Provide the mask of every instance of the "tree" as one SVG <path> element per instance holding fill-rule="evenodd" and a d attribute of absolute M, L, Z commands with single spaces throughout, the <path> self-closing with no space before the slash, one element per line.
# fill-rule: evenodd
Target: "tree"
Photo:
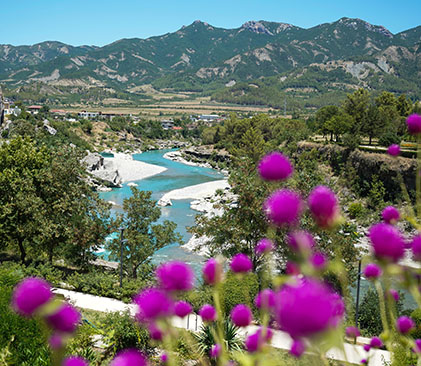
<path fill-rule="evenodd" d="M 139 190 L 135 187 L 131 187 L 132 196 L 124 200 L 123 204 L 123 208 L 125 212 L 119 219 L 125 229 L 124 233 L 127 241 L 123 246 L 123 257 L 124 269 L 130 274 L 132 278 L 137 278 L 137 272 L 139 267 L 149 263 L 153 254 L 158 250 L 171 243 L 177 242 L 181 243 L 181 235 L 175 232 L 176 226 L 174 222 L 167 220 L 162 224 L 153 224 L 160 218 L 161 214 L 160 208 L 156 206 L 156 201 L 151 199 L 152 191 L 143 191 Z M 115 239 L 109 243 L 108 248 L 111 252 L 110 258 L 115 259 L 120 259 L 120 240 Z"/>
<path fill-rule="evenodd" d="M 102 244 L 109 230 L 109 205 L 99 199 L 98 195 L 90 188 L 83 178 L 85 173 L 79 162 L 76 151 L 69 148 L 50 149 L 45 146 L 38 147 L 28 138 L 18 137 L 0 146 L 0 248 L 19 252 L 21 260 L 24 264 L 28 254 L 33 257 L 45 254 L 51 262 L 56 254 L 70 259 L 74 262 L 85 263 L 92 258 L 92 251 Z"/>
<path fill-rule="evenodd" d="M 360 132 L 361 128 L 365 123 L 367 119 L 367 114 L 370 103 L 370 95 L 368 91 L 361 88 L 356 91 L 352 94 L 348 94 L 345 101 L 343 103 L 342 107 L 345 112 L 354 118 L 355 123 L 351 132 L 355 134 Z"/>

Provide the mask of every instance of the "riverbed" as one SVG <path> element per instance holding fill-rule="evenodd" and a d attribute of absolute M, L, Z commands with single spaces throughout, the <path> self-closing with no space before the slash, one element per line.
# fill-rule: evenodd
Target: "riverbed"
<path fill-rule="evenodd" d="M 123 200 L 131 196 L 130 185 L 136 185 L 138 189 L 152 191 L 152 198 L 157 201 L 165 194 L 173 190 L 208 182 L 224 179 L 223 174 L 213 169 L 202 167 L 188 165 L 166 159 L 162 156 L 167 152 L 176 150 L 165 149 L 167 150 L 156 150 L 133 155 L 133 159 L 143 162 L 160 166 L 167 169 L 163 172 L 141 180 L 123 184 L 122 188 L 115 188 L 109 192 L 101 192 L 100 197 L 107 201 L 113 202 L 113 212 L 116 213 L 122 212 L 122 208 Z M 181 199 L 179 200 L 172 200 L 172 206 L 161 207 L 161 217 L 158 223 L 168 220 L 174 221 L 177 225 L 177 230 L 181 235 L 185 244 L 191 237 L 191 234 L 187 232 L 187 227 L 193 226 L 195 222 L 194 218 L 198 212 L 190 209 L 190 202 L 194 199 Z M 192 265 L 197 271 L 204 258 L 185 249 L 181 248 L 179 244 L 175 243 L 167 246 L 156 252 L 152 259 L 153 263 L 157 264 L 171 260 L 182 260 Z M 109 254 L 105 251 L 98 253 L 107 260 Z"/>

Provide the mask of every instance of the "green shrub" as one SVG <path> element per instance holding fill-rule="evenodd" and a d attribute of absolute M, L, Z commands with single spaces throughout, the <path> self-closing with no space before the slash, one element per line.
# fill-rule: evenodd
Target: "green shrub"
<path fill-rule="evenodd" d="M 391 145 L 392 144 L 400 144 L 401 140 L 401 138 L 395 133 L 391 132 L 387 132 L 380 136 L 379 141 L 378 140 L 379 145 L 387 147 Z"/>
<path fill-rule="evenodd" d="M 420 339 L 421 337 L 421 309 L 419 308 L 417 309 L 415 309 L 410 315 L 410 316 L 414 321 L 416 325 L 416 328 L 411 332 L 411 336 L 415 339 Z"/>
<path fill-rule="evenodd" d="M 222 287 L 221 292 L 221 302 L 222 310 L 227 316 L 233 308 L 238 304 L 247 304 L 250 308 L 255 309 L 254 304 L 254 300 L 259 290 L 258 276 L 254 273 L 250 273 L 243 276 L 240 281 L 237 274 L 228 273 Z"/>
<path fill-rule="evenodd" d="M 351 219 L 354 219 L 362 216 L 363 215 L 365 211 L 363 206 L 361 202 L 352 202 L 348 207 L 348 213 Z"/>

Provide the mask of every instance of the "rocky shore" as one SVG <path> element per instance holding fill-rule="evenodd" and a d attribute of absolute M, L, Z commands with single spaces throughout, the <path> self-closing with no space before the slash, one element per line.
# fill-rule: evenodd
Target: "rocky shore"
<path fill-rule="evenodd" d="M 105 191 L 117 187 L 121 187 L 123 183 L 137 181 L 160 173 L 166 170 L 166 168 L 160 166 L 149 164 L 139 161 L 134 160 L 131 154 L 121 153 L 113 153 L 114 157 L 110 158 L 104 157 L 97 153 L 87 153 L 89 154 L 82 159 L 82 163 L 86 166 L 86 169 L 90 176 L 89 183 L 99 191 Z"/>

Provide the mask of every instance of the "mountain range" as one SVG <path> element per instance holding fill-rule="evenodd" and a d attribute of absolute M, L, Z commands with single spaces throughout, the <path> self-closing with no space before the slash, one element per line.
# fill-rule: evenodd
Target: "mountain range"
<path fill-rule="evenodd" d="M 145 39 L 133 38 L 119 40 L 103 47 L 89 46 L 76 47 L 58 42 L 49 41 L 30 46 L 0 45 L 0 83 L 12 90 L 23 91 L 36 85 L 38 91 L 60 95 L 90 90 L 118 91 L 133 95 L 141 94 L 138 87 L 148 83 L 161 90 L 195 91 L 211 95 L 216 99 L 249 104 L 265 104 L 258 95 L 275 94 L 278 99 L 283 95 L 296 96 L 306 99 L 344 93 L 363 87 L 373 90 L 387 90 L 398 93 L 405 93 L 414 98 L 421 98 L 421 26 L 394 34 L 382 26 L 373 25 L 360 19 L 342 18 L 335 22 L 322 24 L 306 29 L 289 24 L 263 21 L 250 21 L 235 29 L 218 28 L 199 20 L 174 32 Z"/>

